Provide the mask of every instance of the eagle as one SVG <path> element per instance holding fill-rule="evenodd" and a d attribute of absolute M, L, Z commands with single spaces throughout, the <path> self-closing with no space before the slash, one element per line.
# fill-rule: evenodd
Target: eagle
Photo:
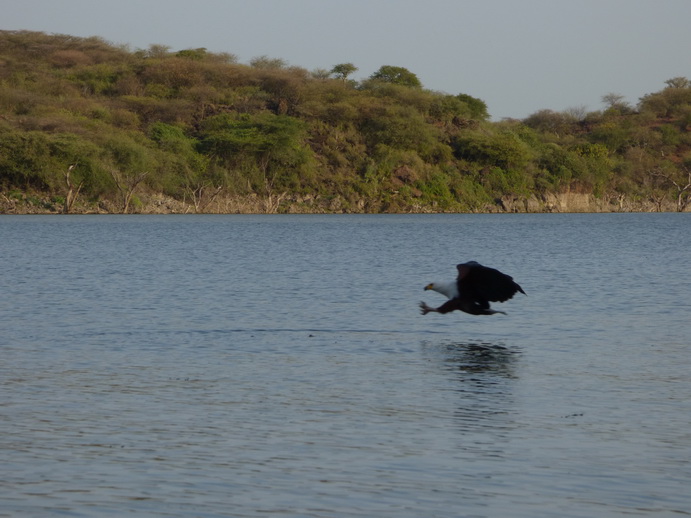
<path fill-rule="evenodd" d="M 427 285 L 423 290 L 433 290 L 446 296 L 449 300 L 437 308 L 432 308 L 424 302 L 420 302 L 421 314 L 425 315 L 430 312 L 435 312 L 444 314 L 455 310 L 459 310 L 474 315 L 489 315 L 506 312 L 490 309 L 490 302 L 504 302 L 510 299 L 518 292 L 525 294 L 521 286 L 514 281 L 512 277 L 496 269 L 484 266 L 475 261 L 470 261 L 465 263 L 457 265 L 458 275 L 457 280 L 450 282 L 434 282 Z"/>

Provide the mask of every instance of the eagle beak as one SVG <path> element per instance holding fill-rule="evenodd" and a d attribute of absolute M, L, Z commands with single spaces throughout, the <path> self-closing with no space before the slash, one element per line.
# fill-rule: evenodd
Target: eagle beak
<path fill-rule="evenodd" d="M 424 287 L 424 291 L 431 290 L 433 286 L 433 283 L 431 283 Z"/>

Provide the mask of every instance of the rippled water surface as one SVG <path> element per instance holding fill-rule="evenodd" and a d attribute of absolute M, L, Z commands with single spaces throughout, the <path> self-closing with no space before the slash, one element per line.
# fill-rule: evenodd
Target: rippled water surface
<path fill-rule="evenodd" d="M 0 516 L 331 517 L 498 517 L 691 516 L 691 219 L 689 214 L 614 214 L 602 215 L 257 216 L 0 217 L 0 466 Z M 442 296 L 421 290 L 429 281 L 453 279 L 456 263 L 473 259 L 511 274 L 527 292 L 498 307 L 509 315 L 418 314 L 418 301 L 441 304 Z"/>

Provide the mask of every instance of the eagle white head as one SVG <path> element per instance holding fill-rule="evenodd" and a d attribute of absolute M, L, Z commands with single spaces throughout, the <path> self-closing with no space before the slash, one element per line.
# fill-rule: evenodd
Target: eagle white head
<path fill-rule="evenodd" d="M 425 286 L 424 290 L 430 290 L 435 291 L 445 296 L 450 299 L 455 298 L 459 296 L 458 286 L 456 281 L 449 282 L 432 282 Z"/>

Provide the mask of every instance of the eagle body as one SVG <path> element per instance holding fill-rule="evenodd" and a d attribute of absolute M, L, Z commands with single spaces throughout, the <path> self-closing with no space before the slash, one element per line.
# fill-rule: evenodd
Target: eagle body
<path fill-rule="evenodd" d="M 504 302 L 510 299 L 518 292 L 525 294 L 522 288 L 514 281 L 512 277 L 493 268 L 484 266 L 474 261 L 457 265 L 458 276 L 455 282 L 439 283 L 435 282 L 427 285 L 424 289 L 436 291 L 446 296 L 449 300 L 437 308 L 432 308 L 422 301 L 420 305 L 423 316 L 430 312 L 447 313 L 458 310 L 474 315 L 488 315 L 506 312 L 491 309 L 490 302 Z"/>

